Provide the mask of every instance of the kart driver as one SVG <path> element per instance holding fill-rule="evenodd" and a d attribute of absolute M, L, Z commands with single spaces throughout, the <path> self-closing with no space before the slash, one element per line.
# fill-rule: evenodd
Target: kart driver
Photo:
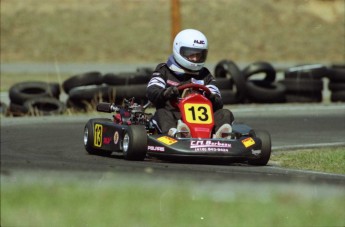
<path fill-rule="evenodd" d="M 194 83 L 204 85 L 212 92 L 207 98 L 212 102 L 215 122 L 215 132 L 214 138 L 222 138 L 228 136 L 222 136 L 223 133 L 230 133 L 232 130 L 231 125 L 234 120 L 234 117 L 231 111 L 227 109 L 223 109 L 223 104 L 219 90 L 214 84 L 215 79 L 204 65 L 205 63 L 208 51 L 208 44 L 207 39 L 204 34 L 197 30 L 191 29 L 187 29 L 178 33 L 175 38 L 173 44 L 173 54 L 169 56 L 167 63 L 162 63 L 158 64 L 147 86 L 147 97 L 156 106 L 156 111 L 152 119 L 153 122 L 161 133 L 175 136 L 176 132 L 182 132 L 183 137 L 190 137 L 190 131 L 187 125 L 181 121 L 181 114 L 178 108 L 172 106 L 169 100 L 178 97 L 179 93 L 177 86 L 189 83 Z"/>

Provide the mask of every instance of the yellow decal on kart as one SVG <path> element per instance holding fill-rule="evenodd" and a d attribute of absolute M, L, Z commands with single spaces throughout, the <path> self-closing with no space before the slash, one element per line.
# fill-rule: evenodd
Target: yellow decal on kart
<path fill-rule="evenodd" d="M 100 124 L 95 124 L 94 127 L 94 146 L 97 147 L 101 147 L 102 145 L 102 138 L 103 126 Z"/>
<path fill-rule="evenodd" d="M 166 136 L 162 136 L 162 137 L 157 138 L 157 140 L 165 144 L 170 145 L 175 143 L 178 142 L 178 141 L 170 137 Z"/>
<path fill-rule="evenodd" d="M 247 138 L 243 140 L 242 141 L 242 142 L 246 148 L 247 148 L 255 144 L 255 141 L 250 137 Z"/>
<path fill-rule="evenodd" d="M 198 104 L 186 103 L 184 106 L 184 110 L 186 118 L 186 120 L 188 123 L 199 124 L 208 124 L 212 123 L 212 114 L 210 105 L 204 104 Z"/>

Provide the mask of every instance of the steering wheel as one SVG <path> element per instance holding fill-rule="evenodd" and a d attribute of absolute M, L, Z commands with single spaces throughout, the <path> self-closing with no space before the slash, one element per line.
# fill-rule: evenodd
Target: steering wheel
<path fill-rule="evenodd" d="M 203 85 L 191 83 L 188 84 L 184 84 L 177 87 L 179 91 L 183 91 L 182 95 L 181 96 L 182 98 L 186 96 L 184 94 L 186 90 L 187 89 L 196 90 L 200 90 L 206 93 L 204 94 L 207 95 L 207 96 L 211 94 L 211 92 L 208 87 L 207 87 Z"/>

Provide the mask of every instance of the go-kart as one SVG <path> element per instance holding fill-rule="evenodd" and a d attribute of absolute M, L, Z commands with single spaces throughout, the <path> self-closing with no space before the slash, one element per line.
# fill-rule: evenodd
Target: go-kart
<path fill-rule="evenodd" d="M 210 94 L 210 90 L 205 86 L 197 84 L 185 84 L 178 87 L 181 96 L 170 102 L 181 110 L 182 120 L 190 129 L 190 138 L 183 138 L 183 132 L 178 132 L 173 136 L 160 133 L 151 120 L 153 114 L 144 113 L 150 103 L 142 106 L 134 102 L 134 98 L 130 99 L 125 99 L 123 105 L 117 105 L 110 103 L 99 103 L 97 106 L 97 111 L 109 113 L 114 113 L 113 119 L 101 118 L 90 119 L 85 126 L 84 133 L 84 145 L 86 150 L 89 154 L 110 155 L 114 152 L 121 155 L 128 160 L 143 160 L 147 158 L 170 159 L 197 159 L 199 158 L 209 160 L 219 159 L 234 162 L 247 162 L 252 165 L 266 165 L 270 159 L 271 151 L 271 140 L 269 132 L 258 130 L 254 130 L 245 124 L 233 123 L 232 128 L 232 132 L 228 133 L 224 138 L 214 138 L 214 120 L 211 101 L 206 97 Z"/>

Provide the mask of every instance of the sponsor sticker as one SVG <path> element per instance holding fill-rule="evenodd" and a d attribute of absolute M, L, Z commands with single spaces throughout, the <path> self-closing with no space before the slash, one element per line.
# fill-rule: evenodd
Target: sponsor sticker
<path fill-rule="evenodd" d="M 119 134 L 117 130 L 114 134 L 114 144 L 117 144 L 119 140 Z"/>
<path fill-rule="evenodd" d="M 247 138 L 241 141 L 246 148 L 247 148 L 255 144 L 255 141 L 250 137 Z"/>
<path fill-rule="evenodd" d="M 165 148 L 164 147 L 156 146 L 148 146 L 148 151 L 153 151 L 164 152 L 165 150 Z"/>
<path fill-rule="evenodd" d="M 231 149 L 231 144 L 229 143 L 224 143 L 219 141 L 213 142 L 215 141 L 205 140 L 207 141 L 201 140 L 197 140 L 195 141 L 191 141 L 190 148 L 194 150 L 192 151 L 199 152 L 229 152 L 230 147 Z"/>
<path fill-rule="evenodd" d="M 110 137 L 104 137 L 103 140 L 103 144 L 110 144 L 112 138 Z"/>
<path fill-rule="evenodd" d="M 252 153 L 253 155 L 257 155 L 261 154 L 261 150 L 254 150 L 253 148 Z"/>
<path fill-rule="evenodd" d="M 94 146 L 97 147 L 101 147 L 102 145 L 102 138 L 103 126 L 100 124 L 95 124 L 94 127 Z"/>
<path fill-rule="evenodd" d="M 159 137 L 157 140 L 165 144 L 170 145 L 174 144 L 174 143 L 178 142 L 178 141 L 170 137 L 166 136 L 161 136 L 163 137 Z"/>
<path fill-rule="evenodd" d="M 195 148 L 206 147 L 223 148 L 231 148 L 231 144 L 229 143 L 225 143 L 218 141 L 215 142 L 210 140 L 193 140 L 192 142 L 191 140 L 190 148 Z"/>

